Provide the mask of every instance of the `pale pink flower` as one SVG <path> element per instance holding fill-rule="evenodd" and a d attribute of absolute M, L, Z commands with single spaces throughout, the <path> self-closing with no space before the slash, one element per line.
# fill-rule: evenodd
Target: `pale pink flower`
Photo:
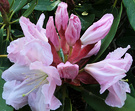
<path fill-rule="evenodd" d="M 26 41 L 25 38 L 25 37 L 18 39 L 10 43 L 11 44 L 7 47 L 8 57 L 9 58 L 11 62 L 18 63 L 22 65 L 27 65 L 31 63 L 32 62 L 39 61 L 43 61 L 41 62 L 45 65 L 50 65 L 53 61 L 53 56 L 51 50 L 51 45 L 50 47 L 49 43 L 36 39 L 34 39 L 30 41 Z"/>
<path fill-rule="evenodd" d="M 67 4 L 63 2 L 61 2 L 61 4 L 60 2 L 56 11 L 55 20 L 56 27 L 58 31 L 62 30 L 66 30 L 68 22 L 69 17 L 68 16 L 67 8 Z"/>
<path fill-rule="evenodd" d="M 32 62 L 38 61 L 42 61 L 44 65 L 50 65 L 53 61 L 53 57 L 51 51 L 51 47 L 47 41 L 49 41 L 48 40 L 45 35 L 45 33 L 41 33 L 45 30 L 42 28 L 44 17 L 44 16 L 42 13 L 37 23 L 37 25 L 35 25 L 29 21 L 30 20 L 24 17 L 21 17 L 20 19 L 20 23 L 24 33 L 25 37 L 17 39 L 17 40 L 11 42 L 9 46 L 7 47 L 8 57 L 9 58 L 11 62 L 18 63 L 22 65 L 30 64 Z"/>
<path fill-rule="evenodd" d="M 5 99 L 7 104 L 13 106 L 17 111 L 20 107 L 21 108 L 27 104 L 29 104 L 32 110 L 35 111 L 43 111 L 47 110 L 48 111 L 57 109 L 61 104 L 61 102 L 54 96 L 54 92 L 56 87 L 56 85 L 61 85 L 61 81 L 59 75 L 59 74 L 56 68 L 52 66 L 45 66 L 41 63 L 43 62 L 33 62 L 35 63 L 31 63 L 29 67 L 28 66 L 24 66 L 17 64 L 15 64 L 9 68 L 9 69 L 3 72 L 2 77 L 2 78 L 6 80 L 6 82 L 4 85 L 4 89 L 2 95 L 3 99 Z"/>
<path fill-rule="evenodd" d="M 58 64 L 57 67 L 59 73 L 61 78 L 74 79 L 78 74 L 79 70 L 79 66 L 76 64 L 71 64 L 71 63 L 67 61 L 65 64 L 63 63 Z"/>
<path fill-rule="evenodd" d="M 57 52 L 58 51 L 60 50 L 60 45 L 59 38 L 54 25 L 53 16 L 51 16 L 51 18 L 50 16 L 46 26 L 46 35 L 50 40 L 53 44 Z"/>
<path fill-rule="evenodd" d="M 67 28 L 65 32 L 65 37 L 67 42 L 69 46 L 73 46 L 79 38 L 80 37 L 81 27 L 81 23 L 79 17 L 73 14 L 71 14 L 69 21 L 68 27 Z"/>
<path fill-rule="evenodd" d="M 108 104 L 109 106 L 121 108 L 125 103 L 126 97 L 126 92 L 130 93 L 130 89 L 128 84 L 126 82 L 122 81 L 119 81 L 117 82 L 110 87 L 108 88 L 109 92 L 109 93 L 105 101 L 107 105 Z"/>
<path fill-rule="evenodd" d="M 40 39 L 40 40 L 48 42 L 48 40 L 45 34 L 46 32 L 47 31 L 43 28 L 42 28 L 45 16 L 43 15 L 45 14 L 41 14 L 41 15 L 36 25 L 32 23 L 31 23 L 29 19 L 22 16 L 20 19 L 20 21 L 19 21 L 22 28 L 24 34 L 26 38 L 24 39 L 30 40 L 34 38 L 34 39 L 37 38 L 35 39 Z"/>
<path fill-rule="evenodd" d="M 130 54 L 126 53 L 126 51 L 131 47 L 129 46 L 126 48 L 122 48 L 124 49 L 120 48 L 117 49 L 113 52 L 108 54 L 106 58 L 103 60 L 99 62 L 86 65 L 86 67 L 84 68 L 86 72 L 87 72 L 97 80 L 101 86 L 100 93 L 102 94 L 107 88 L 112 94 L 113 92 L 112 87 L 113 89 L 117 89 L 118 88 L 114 88 L 116 83 L 127 75 L 125 73 L 130 69 L 132 62 L 132 58 Z M 119 107 L 120 107 L 119 105 L 120 103 L 118 104 L 108 103 L 112 100 L 107 100 L 108 102 L 106 103 L 112 106 Z M 119 102 L 124 103 L 124 100 L 126 99 L 121 99 L 121 101 L 117 100 L 117 102 Z M 120 58 L 124 55 L 125 53 L 125 57 L 124 58 Z M 126 91 L 121 91 L 124 92 L 129 92 L 125 90 Z M 109 98 L 111 98 L 110 96 Z M 122 98 L 122 95 L 121 96 Z"/>
<path fill-rule="evenodd" d="M 113 22 L 113 20 L 114 18 L 112 14 L 105 14 L 100 20 L 94 23 L 92 23 L 94 24 L 90 26 L 85 32 L 82 36 L 81 39 L 83 45 L 86 45 L 95 43 L 102 39 L 107 35 L 110 30 L 111 26 Z"/>

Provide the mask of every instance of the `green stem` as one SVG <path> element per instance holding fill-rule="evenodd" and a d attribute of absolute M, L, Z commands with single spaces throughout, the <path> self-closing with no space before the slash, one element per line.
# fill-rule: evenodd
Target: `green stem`
<path fill-rule="evenodd" d="M 0 55 L 0 57 L 7 57 L 7 55 Z"/>
<path fill-rule="evenodd" d="M 83 67 L 80 71 L 79 69 L 79 73 L 83 72 L 84 70 L 84 69 Z"/>
<path fill-rule="evenodd" d="M 117 2 L 117 0 L 115 0 L 113 6 L 114 8 L 116 6 Z"/>
<path fill-rule="evenodd" d="M 3 23 L 0 23 L 0 25 L 3 25 Z"/>
<path fill-rule="evenodd" d="M 3 29 L 5 29 L 3 28 L 7 25 L 6 24 L 2 24 L 4 25 L 0 28 Z"/>
<path fill-rule="evenodd" d="M 73 49 L 71 45 L 69 49 L 69 54 L 68 59 L 70 57 L 72 53 L 72 49 Z"/>
<path fill-rule="evenodd" d="M 15 23 L 19 21 L 19 19 L 16 20 L 9 23 L 10 24 L 11 24 Z"/>
<path fill-rule="evenodd" d="M 6 28 L 7 32 L 7 40 L 9 40 L 10 36 L 11 25 L 10 25 Z"/>

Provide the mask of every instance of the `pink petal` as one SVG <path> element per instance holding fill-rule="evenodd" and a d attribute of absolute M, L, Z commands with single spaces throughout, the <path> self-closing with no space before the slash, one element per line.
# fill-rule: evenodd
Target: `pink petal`
<path fill-rule="evenodd" d="M 21 52 L 21 55 L 25 58 L 25 62 L 26 60 L 28 65 L 29 64 L 32 62 L 39 61 L 43 63 L 43 64 L 47 66 L 51 64 L 53 60 L 53 56 L 51 52 L 51 48 L 49 44 L 49 43 L 42 41 L 38 40 L 34 40 L 30 42 L 24 46 L 23 50 L 21 50 L 20 54 Z"/>
<path fill-rule="evenodd" d="M 45 104 L 44 100 L 45 102 L 45 99 L 41 91 L 42 89 L 42 87 L 40 87 L 36 93 L 33 92 L 29 94 L 28 99 L 28 103 L 32 110 L 33 111 L 50 111 L 49 107 L 48 109 L 48 104 Z"/>
<path fill-rule="evenodd" d="M 100 94 L 101 93 L 102 93 L 108 88 L 119 80 L 126 76 L 126 74 L 125 76 L 126 70 L 120 68 L 114 65 L 113 66 L 112 63 L 113 61 L 113 64 L 118 63 L 116 62 L 120 62 L 118 61 L 104 60 L 96 63 L 86 65 L 85 70 L 85 71 L 95 78 L 99 83 L 101 86 Z"/>
<path fill-rule="evenodd" d="M 41 31 L 44 23 L 45 15 L 42 13 L 40 16 L 38 21 L 36 25 L 38 30 Z"/>
<path fill-rule="evenodd" d="M 117 82 L 118 81 L 122 79 L 122 78 L 126 76 L 125 73 L 128 71 L 131 66 L 132 62 L 132 58 L 130 54 L 126 53 L 125 57 L 123 58 L 125 59 L 121 58 L 119 58 L 123 56 L 123 53 L 125 49 L 124 50 L 123 48 L 121 52 L 120 49 L 118 49 L 117 48 L 114 52 L 109 54 L 109 55 L 106 59 L 96 63 L 86 65 L 86 67 L 84 68 L 86 72 L 87 72 L 97 80 L 101 86 L 100 94 L 101 93 L 102 93 L 107 89 Z M 120 56 L 116 59 L 114 59 L 115 54 L 116 54 L 117 57 L 117 55 Z M 120 53 L 116 53 L 117 51 L 118 50 L 119 50 Z M 113 54 L 114 54 L 112 57 L 110 55 Z M 126 50 L 127 52 L 127 49 Z"/>
<path fill-rule="evenodd" d="M 128 84 L 127 83 L 122 81 L 119 81 L 113 85 L 112 86 L 108 88 L 109 92 L 109 93 L 105 101 L 107 105 L 108 104 L 109 106 L 121 108 L 124 104 L 126 99 L 126 92 L 129 92 L 130 94 L 130 89 Z"/>
<path fill-rule="evenodd" d="M 22 83 L 19 81 L 14 80 L 12 81 L 7 81 L 4 85 L 2 96 L 4 100 L 5 99 L 6 100 L 6 104 L 13 106 L 17 111 L 20 107 L 21 108 L 27 104 L 27 96 L 22 97 L 24 96 L 22 95 L 27 93 L 34 88 L 34 86 L 38 85 L 36 83 L 35 81 L 35 84 L 29 85 L 28 86 L 29 82 L 27 82 L 27 80 L 22 82 Z"/>
<path fill-rule="evenodd" d="M 53 96 L 54 94 L 54 90 L 55 92 L 56 85 L 52 78 L 48 78 L 49 84 L 46 84 L 42 86 L 42 92 L 44 96 L 45 100 L 45 102 L 44 100 L 45 104 L 48 104 L 48 107 L 53 110 L 54 110 L 60 107 L 61 104 L 59 100 L 56 100 L 58 99 Z"/>
<path fill-rule="evenodd" d="M 9 69 L 5 70 L 2 74 L 2 78 L 6 81 L 13 81 L 11 80 L 23 81 L 25 78 L 27 73 L 30 71 L 28 67 L 27 66 L 23 66 L 16 64 L 12 65 Z"/>
<path fill-rule="evenodd" d="M 121 59 L 121 58 L 127 51 L 130 47 L 130 45 L 129 45 L 125 48 L 120 48 L 122 47 L 118 48 L 112 52 L 109 53 L 105 59 Z"/>
<path fill-rule="evenodd" d="M 21 17 L 20 20 L 20 24 L 22 28 L 24 34 L 27 40 L 30 40 L 35 38 L 38 39 L 48 42 L 48 40 L 46 36 L 45 37 L 45 33 L 39 33 L 42 32 L 42 30 L 45 30 L 43 28 L 41 29 L 39 29 L 39 23 L 37 24 L 38 26 L 37 26 L 34 24 L 30 22 L 30 20 L 24 17 Z M 43 14 L 40 18 L 39 22 L 42 23 L 41 22 L 41 20 L 43 17 L 42 18 Z M 41 28 L 41 24 L 40 26 L 40 28 Z"/>
<path fill-rule="evenodd" d="M 51 103 L 50 108 L 51 110 L 55 110 L 59 108 L 60 106 L 61 105 L 62 105 L 60 101 L 54 96 L 53 96 L 51 100 L 52 105 Z"/>
<path fill-rule="evenodd" d="M 44 66 L 41 62 L 37 61 L 33 63 L 31 63 L 30 68 L 32 70 L 42 70 L 44 72 L 50 77 L 54 79 L 55 83 L 56 84 L 60 86 L 61 84 L 61 80 L 58 72 L 56 68 L 52 66 Z M 37 68 L 37 66 L 38 66 L 38 67 Z"/>
<path fill-rule="evenodd" d="M 93 56 L 91 55 L 96 55 L 100 49 L 101 43 L 101 41 L 99 41 L 94 45 L 93 49 L 91 49 L 89 53 L 83 58 L 86 58 Z"/>

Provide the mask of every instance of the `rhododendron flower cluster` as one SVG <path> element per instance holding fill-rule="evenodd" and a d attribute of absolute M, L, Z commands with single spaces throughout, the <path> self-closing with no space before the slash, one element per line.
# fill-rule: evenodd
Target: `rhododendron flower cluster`
<path fill-rule="evenodd" d="M 101 86 L 100 94 L 102 94 L 106 90 L 110 91 L 105 101 L 109 105 L 115 107 L 122 107 L 126 98 L 126 92 L 131 92 L 128 84 L 122 80 L 126 75 L 125 73 L 128 71 L 132 63 L 132 59 L 131 55 L 125 52 L 131 47 L 123 48 L 118 48 L 113 52 L 109 53 L 105 59 L 96 63 L 86 64 L 91 56 L 97 54 L 100 49 L 101 41 L 109 32 L 114 19 L 112 14 L 106 14 L 99 20 L 92 25 L 86 30 L 82 36 L 80 36 L 81 28 L 81 23 L 79 17 L 73 14 L 71 14 L 69 18 L 67 10 L 67 3 L 61 2 L 58 6 L 55 17 L 55 23 L 53 17 L 54 16 L 50 16 L 45 29 L 42 27 L 45 17 L 42 13 L 36 25 L 30 22 L 28 18 L 22 17 L 20 19 L 20 24 L 24 33 L 24 37 L 18 39 L 11 42 L 7 49 L 8 55 L 9 60 L 14 63 L 10 68 L 3 72 L 2 77 L 6 82 L 4 86 L 4 90 L 2 96 L 6 101 L 7 104 L 13 106 L 17 110 L 27 104 L 31 107 L 32 111 L 46 111 L 55 110 L 61 106 L 62 104 L 54 95 L 56 87 L 66 83 L 77 86 L 81 86 L 81 83 L 88 84 L 95 84 L 99 83 Z M 121 57 L 125 54 L 124 58 Z"/>

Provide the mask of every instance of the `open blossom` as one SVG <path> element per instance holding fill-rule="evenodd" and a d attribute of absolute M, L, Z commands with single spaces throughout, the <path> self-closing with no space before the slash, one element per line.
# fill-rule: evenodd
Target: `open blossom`
<path fill-rule="evenodd" d="M 112 14 L 105 14 L 100 20 L 94 23 L 92 23 L 94 24 L 90 26 L 85 32 L 82 36 L 81 39 L 83 45 L 86 45 L 95 43 L 104 38 L 108 33 L 110 29 L 113 22 L 113 20 L 114 18 Z"/>
<path fill-rule="evenodd" d="M 35 63 L 31 63 L 29 67 L 28 66 L 24 66 L 17 64 L 15 64 L 5 71 L 3 72 L 2 77 L 2 78 L 6 80 L 6 82 L 4 85 L 4 89 L 2 95 L 3 99 L 5 99 L 7 104 L 13 106 L 17 111 L 20 107 L 21 108 L 27 104 L 29 104 L 33 110 L 34 111 L 46 111 L 44 110 L 50 111 L 50 109 L 54 110 L 58 108 L 61 104 L 61 102 L 53 95 L 56 87 L 56 85 L 61 85 L 61 81 L 59 75 L 59 74 L 56 68 L 52 66 L 46 66 L 46 67 L 40 62 L 33 62 Z M 42 108 L 37 105 L 32 105 L 34 104 L 41 104 Z M 42 100 L 44 101 L 40 101 L 40 98 L 44 99 Z M 38 94 L 38 95 L 35 94 L 39 93 Z"/>
<path fill-rule="evenodd" d="M 122 107 L 124 104 L 125 99 L 126 99 L 125 95 L 126 92 L 130 92 L 130 90 L 128 84 L 120 82 L 122 81 L 119 81 L 127 75 L 125 74 L 129 69 L 132 63 L 132 58 L 130 54 L 126 53 L 126 51 L 131 47 L 129 46 L 126 48 L 119 48 L 117 49 L 113 52 L 108 54 L 106 58 L 103 60 L 99 62 L 86 65 L 85 70 L 87 72 L 97 80 L 101 86 L 100 92 L 101 94 L 107 89 L 109 90 L 109 94 L 107 98 L 106 103 L 111 106 L 120 107 Z M 124 58 L 120 58 L 124 55 L 125 53 L 125 57 Z M 120 89 L 120 92 L 116 92 L 119 91 Z M 121 92 L 122 94 L 122 95 L 120 94 Z M 115 96 L 115 98 L 112 97 Z M 122 85 L 125 84 L 127 85 Z M 116 98 L 118 97 L 119 99 Z M 112 100 L 110 99 L 113 98 Z M 121 99 L 122 98 L 124 99 Z"/>
<path fill-rule="evenodd" d="M 51 48 L 48 42 L 47 41 L 46 37 L 44 33 L 42 35 L 42 31 L 44 30 L 42 27 L 44 19 L 44 15 L 42 14 L 40 17 L 38 23 L 37 21 L 37 25 L 32 24 L 27 18 L 23 17 L 20 18 L 20 23 L 24 32 L 25 37 L 21 38 L 18 39 L 10 43 L 11 44 L 7 47 L 8 57 L 9 58 L 11 62 L 18 63 L 22 65 L 30 64 L 32 62 L 38 61 L 42 61 L 44 65 L 50 65 L 52 63 L 53 59 L 52 53 L 51 52 Z M 34 32 L 35 31 L 37 32 Z"/>
<path fill-rule="evenodd" d="M 35 111 L 47 111 L 54 110 L 60 107 L 61 103 L 54 95 L 54 92 L 56 88 L 56 85 L 61 85 L 61 80 L 58 71 L 54 66 L 49 66 L 51 65 L 53 61 L 53 57 L 50 44 L 46 41 L 47 39 L 43 35 L 42 31 L 45 31 L 42 28 L 44 18 L 43 13 L 40 17 L 39 22 L 38 20 L 37 25 L 32 24 L 29 20 L 23 17 L 20 20 L 25 37 L 16 40 L 10 43 L 7 50 L 8 52 L 8 57 L 11 61 L 15 63 L 15 64 L 8 69 L 2 73 L 2 77 L 6 82 L 4 85 L 3 90 L 4 88 L 2 95 L 3 99 L 5 99 L 7 104 L 13 106 L 17 111 L 20 107 L 21 108 L 27 104 L 29 104 L 32 110 Z M 38 32 L 37 34 L 39 35 L 34 34 L 33 30 Z M 34 27 L 32 31 L 31 29 L 32 25 Z"/>
<path fill-rule="evenodd" d="M 80 39 L 81 23 L 79 19 L 76 15 L 71 14 L 69 21 L 68 22 L 67 3 L 61 2 L 58 6 L 56 11 L 55 22 L 54 26 L 53 16 L 49 18 L 46 28 L 46 31 L 43 27 L 43 22 L 45 17 L 42 13 L 36 25 L 30 22 L 28 18 L 22 17 L 20 19 L 20 24 L 24 33 L 24 37 L 11 42 L 7 49 L 8 54 L 8 58 L 15 64 L 5 71 L 3 72 L 2 77 L 6 82 L 4 86 L 4 90 L 2 96 L 6 101 L 7 104 L 12 106 L 16 109 L 20 108 L 27 104 L 31 107 L 32 111 L 46 111 L 55 110 L 60 107 L 61 103 L 54 95 L 55 90 L 57 85 L 60 86 L 61 82 L 60 76 L 62 79 L 62 83 L 67 82 L 70 84 L 78 85 L 81 81 L 84 83 L 95 83 L 99 82 L 101 85 L 101 94 L 107 89 L 112 93 L 115 88 L 115 84 L 125 76 L 125 73 L 129 70 L 125 67 L 130 67 L 131 63 L 131 58 L 129 54 L 126 54 L 125 58 L 121 60 L 121 56 L 126 52 L 128 48 L 121 52 L 121 54 L 117 54 L 120 58 L 114 58 L 113 54 L 109 54 L 106 59 L 100 62 L 87 65 L 84 69 L 88 72 L 87 74 L 82 72 L 79 76 L 79 70 L 84 66 L 87 61 L 83 59 L 97 53 L 99 51 L 101 43 L 101 39 L 105 37 L 109 31 L 113 21 L 113 14 L 108 14 L 104 15 L 99 21 L 95 23 L 90 27 L 88 29 Z M 113 106 L 109 101 L 110 96 L 106 99 L 106 103 Z M 122 90 L 124 93 L 129 91 L 127 87 Z M 121 99 L 117 92 L 117 95 L 121 101 L 126 99 Z M 116 67 L 121 64 L 120 68 Z M 92 82 L 88 81 L 89 77 Z M 56 32 L 55 25 L 57 29 L 58 32 Z M 128 63 L 123 61 L 127 60 Z M 107 79 L 103 79 L 105 76 Z M 88 74 L 90 72 L 91 76 Z M 63 55 L 62 57 L 59 55 Z M 112 62 L 112 58 L 114 59 Z"/>

